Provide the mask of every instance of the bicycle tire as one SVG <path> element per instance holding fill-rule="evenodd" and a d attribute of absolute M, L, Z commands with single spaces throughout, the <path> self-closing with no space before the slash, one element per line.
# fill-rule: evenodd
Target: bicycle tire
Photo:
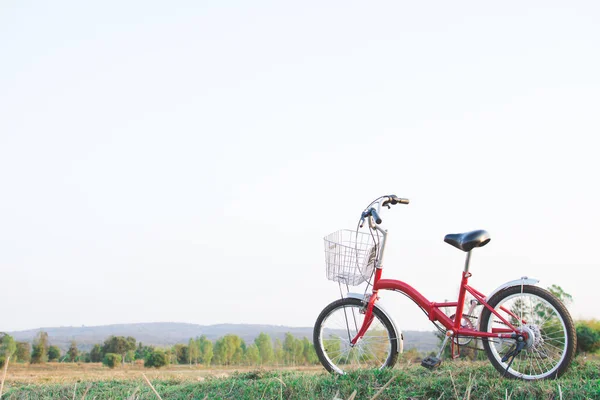
<path fill-rule="evenodd" d="M 381 369 L 394 366 L 398 357 L 398 334 L 394 326 L 382 310 L 375 305 L 373 311 L 374 319 L 364 336 L 354 346 L 350 346 L 350 340 L 355 336 L 362 325 L 364 314 L 360 312 L 364 307 L 364 302 L 355 298 L 345 298 L 333 302 L 323 309 L 316 321 L 313 333 L 313 341 L 318 358 L 327 371 L 344 375 L 349 370 L 369 368 L 376 368 Z"/>
<path fill-rule="evenodd" d="M 576 332 L 570 315 L 563 303 L 550 292 L 536 286 L 524 285 L 509 287 L 493 295 L 488 302 L 491 307 L 499 311 L 504 318 L 512 324 L 528 332 L 532 338 L 527 340 L 527 345 L 517 356 L 502 360 L 515 346 L 516 341 L 512 339 L 483 339 L 483 346 L 490 361 L 497 370 L 509 378 L 528 380 L 549 379 L 555 379 L 561 376 L 568 368 L 574 356 L 576 345 Z M 489 309 L 484 308 L 481 314 L 480 331 L 491 332 L 493 327 L 507 327 Z M 521 320 L 526 319 L 525 325 L 499 307 L 509 310 Z"/>

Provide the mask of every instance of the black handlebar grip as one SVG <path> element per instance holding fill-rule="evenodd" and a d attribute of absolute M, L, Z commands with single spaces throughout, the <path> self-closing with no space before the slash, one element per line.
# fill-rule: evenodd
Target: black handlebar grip
<path fill-rule="evenodd" d="M 377 212 L 374 208 L 371 208 L 370 213 L 371 215 L 374 219 L 377 224 L 381 224 L 382 222 L 382 221 Z"/>

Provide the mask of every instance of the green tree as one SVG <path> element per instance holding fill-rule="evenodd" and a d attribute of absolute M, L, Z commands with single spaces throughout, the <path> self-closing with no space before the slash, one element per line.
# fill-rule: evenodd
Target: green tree
<path fill-rule="evenodd" d="M 199 352 L 199 362 L 206 366 L 210 365 L 213 360 L 214 354 L 214 347 L 212 341 L 208 340 L 204 335 L 196 339 L 198 344 Z"/>
<path fill-rule="evenodd" d="M 79 353 L 75 340 L 72 340 L 69 348 L 67 352 L 68 360 L 71 362 L 75 362 Z"/>
<path fill-rule="evenodd" d="M 213 363 L 218 365 L 220 364 L 221 365 L 225 364 L 226 356 L 226 350 L 223 338 L 219 338 L 215 341 L 214 346 L 214 348 Z"/>
<path fill-rule="evenodd" d="M 104 354 L 112 353 L 121 355 L 122 362 L 124 362 L 127 351 L 132 350 L 136 351 L 136 342 L 135 338 L 131 337 L 115 336 L 111 336 L 105 340 L 104 344 L 102 349 Z"/>
<path fill-rule="evenodd" d="M 226 355 L 227 356 L 226 363 L 227 365 L 234 364 L 241 358 L 240 354 L 242 350 L 241 348 L 243 341 L 239 336 L 233 334 L 229 334 L 224 336 L 225 344 L 227 350 Z"/>
<path fill-rule="evenodd" d="M 214 348 L 212 341 L 208 340 L 203 344 L 201 355 L 202 354 L 203 363 L 208 366 L 209 365 L 211 365 L 211 363 L 213 356 L 213 346 Z"/>
<path fill-rule="evenodd" d="M 165 349 L 165 353 L 166 353 L 169 359 L 168 362 L 170 364 L 177 364 L 177 357 L 176 350 L 174 347 L 170 347 L 172 348 Z"/>
<path fill-rule="evenodd" d="M 302 341 L 296 338 L 294 338 L 294 352 L 293 365 L 305 364 L 303 353 L 304 347 Z"/>
<path fill-rule="evenodd" d="M 77 361 L 86 363 L 90 363 L 91 361 L 89 352 L 80 352 L 76 360 Z"/>
<path fill-rule="evenodd" d="M 564 291 L 560 286 L 554 284 L 547 288 L 548 292 L 549 291 L 554 295 L 566 306 L 571 305 L 569 304 L 573 302 L 573 297 L 569 294 Z"/>
<path fill-rule="evenodd" d="M 17 348 L 16 343 L 13 338 L 9 335 L 5 333 L 0 332 L 0 366 L 4 366 L 4 364 L 8 359 L 10 364 L 10 358 L 12 358 L 15 353 Z"/>
<path fill-rule="evenodd" d="M 97 362 L 101 362 L 103 358 L 103 354 L 102 347 L 100 344 L 95 344 L 90 352 L 90 361 L 95 363 Z"/>
<path fill-rule="evenodd" d="M 162 350 L 155 350 L 148 354 L 143 365 L 148 368 L 152 367 L 159 368 L 163 366 L 168 365 L 169 361 L 169 356 Z"/>
<path fill-rule="evenodd" d="M 557 329 L 561 329 L 556 325 L 560 324 L 555 314 L 550 307 L 545 305 L 545 303 L 540 302 L 534 305 L 534 315 L 529 315 L 525 314 L 521 316 L 526 319 L 533 319 L 544 320 L 544 326 L 542 327 L 546 332 L 546 334 L 550 334 Z M 571 295 L 567 293 L 558 285 L 550 285 L 552 286 L 545 288 L 562 302 L 566 306 L 570 305 L 573 299 Z M 523 307 L 526 311 L 528 309 L 527 305 L 523 304 L 521 298 L 515 302 L 513 308 L 516 311 L 522 312 Z M 515 320 L 515 324 L 519 322 Z M 520 316 L 522 314 L 516 314 Z"/>
<path fill-rule="evenodd" d="M 135 360 L 135 356 L 136 352 L 133 350 L 128 350 L 125 355 L 125 362 L 131 363 Z"/>
<path fill-rule="evenodd" d="M 214 349 L 214 357 L 216 362 L 222 365 L 230 365 L 236 362 L 241 359 L 241 355 L 243 355 L 242 344 L 242 340 L 238 335 L 229 334 L 220 338 L 215 342 Z"/>
<path fill-rule="evenodd" d="M 333 355 L 341 355 L 342 343 L 342 339 L 338 336 L 330 333 L 327 337 L 323 338 L 323 345 L 327 350 L 328 354 Z M 341 364 L 344 360 L 340 359 Z"/>
<path fill-rule="evenodd" d="M 535 305 L 535 313 L 541 323 L 541 330 L 545 336 L 551 337 L 555 337 L 555 335 L 560 335 L 563 330 L 562 323 L 553 309 L 545 304 L 545 302 L 540 302 Z M 567 307 L 572 301 L 572 296 L 564 291 L 559 285 L 552 285 L 546 289 L 549 291 L 556 297 Z"/>
<path fill-rule="evenodd" d="M 16 342 L 16 351 L 15 355 L 18 362 L 30 362 L 31 358 L 31 346 L 29 342 Z"/>
<path fill-rule="evenodd" d="M 283 344 L 283 348 L 285 355 L 285 360 L 288 365 L 293 363 L 295 359 L 295 352 L 296 346 L 295 344 L 296 340 L 294 336 L 290 333 L 289 332 L 285 334 L 285 336 Z"/>
<path fill-rule="evenodd" d="M 318 358 L 314 347 L 312 343 L 305 337 L 302 342 L 303 344 L 303 357 L 306 363 L 310 364 L 314 364 L 318 363 Z"/>
<path fill-rule="evenodd" d="M 261 332 L 254 342 L 259 352 L 260 357 L 260 361 L 263 365 L 272 362 L 274 353 L 273 352 L 273 348 L 271 339 L 268 334 Z"/>
<path fill-rule="evenodd" d="M 280 339 L 276 337 L 273 347 L 273 355 L 275 363 L 279 365 L 283 364 L 285 360 L 285 354 L 283 349 L 283 345 Z"/>
<path fill-rule="evenodd" d="M 190 365 L 193 363 L 197 364 L 198 363 L 199 355 L 199 347 L 197 341 L 191 338 L 190 339 L 188 343 L 188 360 L 187 360 Z"/>
<path fill-rule="evenodd" d="M 31 363 L 35 364 L 36 363 L 44 363 L 48 361 L 48 354 L 49 344 L 48 335 L 45 331 L 40 331 L 36 336 L 33 342 L 31 359 Z"/>
<path fill-rule="evenodd" d="M 244 356 L 246 364 L 251 365 L 258 365 L 260 362 L 260 353 L 258 348 L 256 344 L 251 344 L 247 349 Z"/>
<path fill-rule="evenodd" d="M 234 359 L 238 359 L 239 361 L 237 362 L 242 363 L 243 361 L 243 359 L 245 354 L 247 350 L 247 346 L 244 340 L 240 338 L 241 340 L 240 348 L 242 353 L 238 352 L 235 353 L 239 353 L 234 356 Z"/>
<path fill-rule="evenodd" d="M 52 345 L 48 347 L 48 361 L 58 361 L 61 355 L 61 352 L 58 346 Z"/>
<path fill-rule="evenodd" d="M 240 365 L 243 361 L 244 356 L 246 349 L 246 347 L 244 341 L 240 339 L 241 340 L 241 344 L 237 347 L 231 359 L 231 364 L 234 365 Z"/>
<path fill-rule="evenodd" d="M 104 357 L 102 363 L 112 369 L 116 367 L 121 364 L 122 360 L 121 359 L 121 355 L 119 354 L 112 353 L 108 353 L 104 355 Z"/>
<path fill-rule="evenodd" d="M 188 354 L 188 350 L 186 345 L 182 344 L 175 344 L 173 347 L 173 351 L 175 355 L 175 361 L 179 364 L 186 364 L 187 362 Z"/>
<path fill-rule="evenodd" d="M 135 351 L 135 360 L 145 360 L 150 354 L 154 352 L 155 349 L 154 346 L 145 346 L 140 342 L 137 347 Z"/>

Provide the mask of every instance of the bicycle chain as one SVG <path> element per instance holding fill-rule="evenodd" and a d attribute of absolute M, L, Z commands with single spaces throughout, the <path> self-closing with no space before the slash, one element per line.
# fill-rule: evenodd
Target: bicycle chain
<path fill-rule="evenodd" d="M 485 350 L 484 349 L 473 346 L 466 345 L 462 345 L 458 344 L 459 348 L 466 348 L 481 351 Z M 471 315 L 465 314 L 463 314 L 463 318 L 467 318 L 475 320 L 475 321 L 479 319 L 479 317 Z M 468 336 L 456 336 L 454 337 L 458 340 L 459 337 L 467 338 L 471 338 L 475 340 L 475 341 L 479 340 L 483 341 L 483 338 L 479 338 Z M 443 330 L 438 327 L 438 330 L 445 336 L 447 330 Z M 488 338 L 488 341 L 492 342 L 496 342 L 496 339 L 490 338 Z M 499 321 L 493 321 L 500 323 L 505 325 L 503 322 Z"/>

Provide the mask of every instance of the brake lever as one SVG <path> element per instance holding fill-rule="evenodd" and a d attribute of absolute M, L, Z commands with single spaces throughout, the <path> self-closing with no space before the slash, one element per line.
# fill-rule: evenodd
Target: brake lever
<path fill-rule="evenodd" d="M 399 203 L 398 199 L 396 195 L 389 195 L 388 197 L 387 195 L 387 200 L 383 202 L 382 206 L 386 206 L 389 209 L 391 209 L 390 204 L 393 205 L 395 205 Z"/>
<path fill-rule="evenodd" d="M 361 215 L 361 217 L 359 227 L 362 228 L 363 228 L 365 220 L 366 217 L 369 216 L 369 213 L 365 211 L 363 211 Z"/>

